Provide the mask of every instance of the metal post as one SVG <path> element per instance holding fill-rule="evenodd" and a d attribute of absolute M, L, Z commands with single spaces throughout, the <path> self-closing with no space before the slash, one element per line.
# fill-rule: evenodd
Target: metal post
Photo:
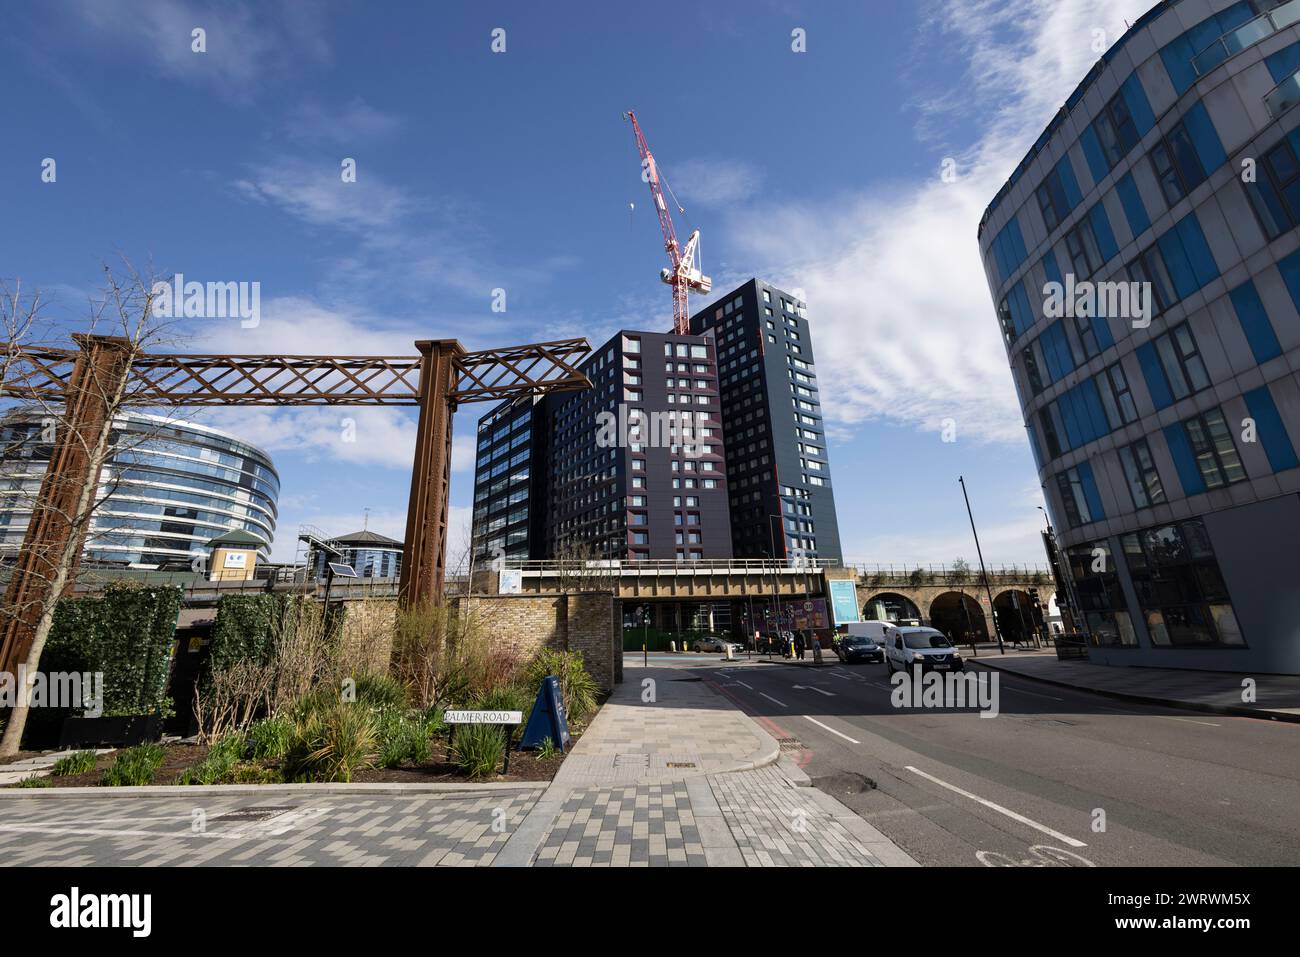
<path fill-rule="evenodd" d="M 72 337 L 80 349 L 62 392 L 63 421 L 56 424 L 55 445 L 43 476 L 22 545 L 6 589 L 0 623 L 0 672 L 15 674 L 28 655 L 35 636 L 36 625 L 49 604 L 61 596 L 52 594 L 52 579 L 71 540 L 75 537 L 73 558 L 62 592 L 69 595 L 74 585 L 90 516 L 75 514 L 86 486 L 98 487 L 99 474 L 90 475 L 89 451 L 109 415 L 107 396 L 120 394 L 124 380 L 130 373 L 131 342 L 125 338 L 77 334 Z"/>
<path fill-rule="evenodd" d="M 450 397 L 457 375 L 454 359 L 465 350 L 454 340 L 422 340 L 415 344 L 420 351 L 419 414 L 414 465 L 412 475 L 399 593 L 402 606 L 410 607 L 441 597 L 445 572 L 452 433 L 453 403 Z"/>
<path fill-rule="evenodd" d="M 962 487 L 963 494 L 976 546 L 982 574 L 990 607 L 990 618 L 992 619 L 997 640 L 1000 654 L 1005 654 L 1001 633 L 997 622 L 990 585 L 985 567 L 966 488 L 963 477 L 959 475 L 959 482 Z"/>

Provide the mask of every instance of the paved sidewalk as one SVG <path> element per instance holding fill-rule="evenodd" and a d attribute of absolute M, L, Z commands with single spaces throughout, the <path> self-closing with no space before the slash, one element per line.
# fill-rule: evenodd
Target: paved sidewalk
<path fill-rule="evenodd" d="M 1097 664 L 1084 661 L 1059 661 L 1053 653 L 981 656 L 968 662 L 1056 685 L 1084 690 L 1122 699 L 1216 713 L 1300 722 L 1300 677 L 1273 675 L 1250 676 L 1236 673 Z M 1242 702 L 1243 679 L 1254 676 L 1256 701 L 1252 703 Z"/>
<path fill-rule="evenodd" d="M 208 788 L 191 795 L 102 794 L 67 798 L 7 797 L 0 806 L 0 859 L 10 866 L 214 866 L 237 865 L 288 866 L 336 865 L 355 866 L 401 865 L 484 866 L 492 861 L 542 793 L 543 785 L 472 792 L 368 795 L 352 793 L 293 792 L 277 788 L 257 794 L 214 794 Z"/>
<path fill-rule="evenodd" d="M 44 753 L 17 761 L 0 764 L 0 787 L 4 787 L 32 777 L 43 777 L 48 775 L 57 761 L 77 752 L 70 750 L 63 750 Z M 97 755 L 108 753 L 114 749 L 94 749 Z"/>
<path fill-rule="evenodd" d="M 625 667 L 624 681 L 614 691 L 561 767 L 554 781 L 564 787 L 627 783 L 671 782 L 691 775 L 748 769 L 776 761 L 780 745 L 758 725 L 710 689 L 702 678 L 681 667 Z"/>
<path fill-rule="evenodd" d="M 548 789 L 493 863 L 499 866 L 915 866 L 909 856 L 833 797 L 808 786 L 807 776 L 779 758 L 779 744 L 755 722 L 684 667 L 625 667 L 624 681 L 583 736 Z M 646 678 L 653 681 L 654 701 L 642 701 Z"/>

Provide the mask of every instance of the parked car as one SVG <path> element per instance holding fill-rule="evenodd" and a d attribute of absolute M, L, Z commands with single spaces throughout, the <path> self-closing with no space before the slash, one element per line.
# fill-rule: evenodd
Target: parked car
<path fill-rule="evenodd" d="M 696 652 L 717 652 L 724 653 L 729 645 L 736 652 L 744 651 L 743 646 L 736 642 L 732 642 L 717 636 L 710 635 L 697 638 L 691 645 L 692 650 Z"/>
<path fill-rule="evenodd" d="M 885 648 L 885 662 L 890 675 L 896 670 L 911 671 L 918 663 L 924 670 L 947 671 L 964 671 L 964 663 L 960 655 L 946 636 L 936 629 L 928 627 L 900 627 Z"/>
<path fill-rule="evenodd" d="M 884 661 L 884 650 L 871 639 L 866 637 L 855 635 L 841 635 L 835 645 L 835 650 L 840 660 L 847 664 L 863 661 Z"/>

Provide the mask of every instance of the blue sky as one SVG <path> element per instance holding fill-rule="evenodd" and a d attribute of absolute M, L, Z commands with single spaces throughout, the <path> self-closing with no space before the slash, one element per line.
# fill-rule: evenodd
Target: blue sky
<path fill-rule="evenodd" d="M 635 107 L 662 169 L 702 236 L 703 263 L 721 295 L 753 274 L 806 295 L 817 354 L 845 557 L 866 563 L 945 562 L 975 555 L 956 476 L 966 475 L 988 561 L 1042 563 L 1040 494 L 978 255 L 975 230 L 985 204 L 1093 61 L 1096 29 L 1112 43 L 1148 0 L 972 0 L 968 2 L 713 2 L 680 8 L 680 23 L 667 24 L 668 8 L 619 3 L 230 3 L 58 1 L 10 7 L 0 48 L 7 70 L 0 106 L 8 147 L 0 153 L 0 276 L 46 290 L 53 313 L 75 323 L 99 280 L 99 264 L 121 252 L 169 277 L 261 283 L 261 324 L 193 319 L 180 350 L 279 354 L 413 354 L 414 339 L 458 337 L 471 349 L 584 334 L 596 344 L 618 327 L 667 328 L 672 313 L 668 290 L 656 278 L 665 258 L 624 111 Z M 347 533 L 362 525 L 402 538 L 415 417 L 395 410 L 207 410 L 195 420 L 234 431 L 270 450 L 283 479 L 276 558 L 290 558 L 299 522 Z M 468 406 L 457 416 L 451 523 L 458 540 L 469 523 L 474 422 L 488 406 Z M 341 182 L 342 159 L 356 159 L 356 183 Z M 44 158 L 57 160 L 56 182 L 40 181 Z M 793 29 L 806 30 L 807 53 L 791 51 Z M 492 289 L 506 290 L 506 313 L 491 311 Z M 193 28 L 206 30 L 207 52 L 192 52 Z M 505 53 L 491 52 L 493 29 L 505 29 Z M 356 420 L 355 442 L 343 442 L 342 418 Z M 939 177 L 947 157 L 957 161 L 955 183 Z M 941 441 L 945 418 L 956 422 L 956 442 Z"/>

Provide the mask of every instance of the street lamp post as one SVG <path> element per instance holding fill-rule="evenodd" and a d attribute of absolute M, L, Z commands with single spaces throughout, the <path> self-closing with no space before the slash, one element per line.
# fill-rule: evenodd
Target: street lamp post
<path fill-rule="evenodd" d="M 993 622 L 995 633 L 997 640 L 1000 654 L 1005 654 L 1002 636 L 998 624 L 992 597 L 991 588 L 983 560 L 982 553 L 963 476 L 959 476 L 959 482 L 961 486 L 977 550 L 977 556 L 979 560 L 990 608 L 990 616 Z"/>
<path fill-rule="evenodd" d="M 777 633 L 784 650 L 784 635 L 782 629 L 782 611 L 779 592 L 779 575 L 775 550 L 775 538 L 772 523 L 772 519 L 781 520 L 781 515 L 768 515 L 770 551 L 773 563 L 774 591 Z M 782 538 L 784 555 L 784 531 Z"/>

